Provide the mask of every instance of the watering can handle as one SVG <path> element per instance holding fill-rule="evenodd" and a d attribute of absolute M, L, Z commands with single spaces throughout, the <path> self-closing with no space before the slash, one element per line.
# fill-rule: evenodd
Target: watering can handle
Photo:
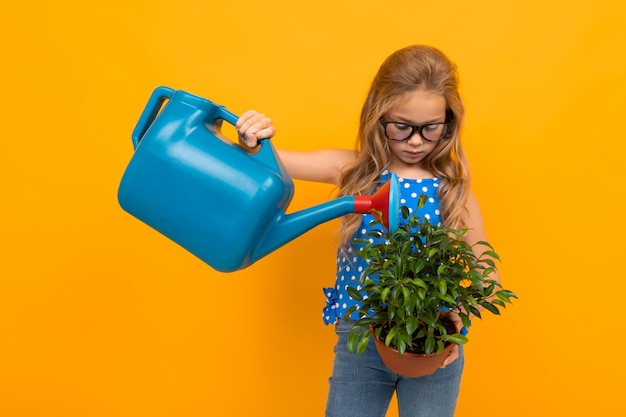
<path fill-rule="evenodd" d="M 222 119 L 226 121 L 230 124 L 234 126 L 235 126 L 238 119 L 238 116 L 237 116 L 228 110 L 223 106 L 218 106 L 218 110 L 215 118 L 216 120 L 221 119 Z"/>
<path fill-rule="evenodd" d="M 250 154 L 251 157 L 261 162 L 268 167 L 278 172 L 281 171 L 274 148 L 269 138 L 258 140 L 259 151 L 256 153 Z M 234 126 L 239 118 L 223 106 L 219 106 L 215 119 L 222 119 Z"/>
<path fill-rule="evenodd" d="M 159 112 L 165 100 L 171 98 L 175 91 L 171 88 L 167 87 L 158 87 L 153 92 L 137 123 L 132 135 L 132 139 L 133 147 L 136 148 L 148 129 L 155 119 Z"/>

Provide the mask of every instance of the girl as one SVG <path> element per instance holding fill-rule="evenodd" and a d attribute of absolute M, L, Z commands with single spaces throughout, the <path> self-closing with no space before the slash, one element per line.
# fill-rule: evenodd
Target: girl
<path fill-rule="evenodd" d="M 443 53 L 433 47 L 417 45 L 404 48 L 394 53 L 384 61 L 373 81 L 361 112 L 356 150 L 324 150 L 312 152 L 279 151 L 281 159 L 292 178 L 336 184 L 339 188 L 338 195 L 368 195 L 387 180 L 391 171 L 397 173 L 401 186 L 401 205 L 417 208 L 417 199 L 423 192 L 429 196 L 429 202 L 419 212 L 433 223 L 455 228 L 469 228 L 465 238 L 470 244 L 487 239 L 479 206 L 470 188 L 469 170 L 459 136 L 464 116 L 464 107 L 459 94 L 456 68 Z M 347 293 L 347 285 L 357 285 L 359 273 L 367 262 L 355 254 L 351 241 L 367 233 L 372 216 L 352 214 L 344 217 L 340 234 L 335 287 L 325 289 L 327 300 L 324 316 L 325 324 L 335 324 L 338 337 L 326 411 L 326 417 L 384 417 L 393 394 L 397 394 L 399 413 L 402 417 L 437 417 L 454 416 L 463 366 L 463 347 L 456 346 L 439 369 L 432 375 L 419 378 L 406 378 L 389 371 L 382 362 L 373 342 L 369 342 L 366 352 L 359 356 L 347 352 L 347 336 L 352 324 L 343 320 L 346 311 L 356 303 Z M 272 137 L 276 131 L 270 119 L 255 111 L 248 111 L 241 116 L 236 125 L 241 141 L 254 148 L 260 139 Z M 453 317 L 460 331 L 462 325 L 459 318 Z M 492 278 L 498 281 L 497 271 Z"/>

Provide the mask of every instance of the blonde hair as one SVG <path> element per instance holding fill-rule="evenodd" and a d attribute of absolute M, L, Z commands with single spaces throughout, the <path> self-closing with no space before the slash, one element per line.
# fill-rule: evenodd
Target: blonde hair
<path fill-rule="evenodd" d="M 439 142 L 430 154 L 424 160 L 425 167 L 441 180 L 441 185 L 438 190 L 442 222 L 446 227 L 461 228 L 466 225 L 467 215 L 466 204 L 469 193 L 469 168 L 459 137 L 461 126 L 464 119 L 464 106 L 458 90 L 458 75 L 456 66 L 440 51 L 430 46 L 415 45 L 398 50 L 386 59 L 380 67 L 372 83 L 361 112 L 356 146 L 357 156 L 355 163 L 344 170 L 341 177 L 338 195 L 369 195 L 379 183 L 381 173 L 390 163 L 390 154 L 386 139 L 379 121 L 401 95 L 419 90 L 430 92 L 443 96 L 446 100 L 447 112 L 453 121 L 452 134 L 449 139 Z M 339 238 L 341 246 L 348 243 L 359 226 L 361 215 L 349 215 L 344 218 Z"/>

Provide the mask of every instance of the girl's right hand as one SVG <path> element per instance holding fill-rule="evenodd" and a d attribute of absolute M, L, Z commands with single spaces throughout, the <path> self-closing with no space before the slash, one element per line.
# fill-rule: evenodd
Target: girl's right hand
<path fill-rule="evenodd" d="M 235 127 L 238 133 L 240 140 L 249 147 L 252 148 L 256 147 L 261 139 L 268 139 L 274 136 L 276 132 L 276 130 L 272 123 L 272 120 L 263 114 L 254 110 L 250 110 L 245 112 L 241 115 L 236 123 Z"/>

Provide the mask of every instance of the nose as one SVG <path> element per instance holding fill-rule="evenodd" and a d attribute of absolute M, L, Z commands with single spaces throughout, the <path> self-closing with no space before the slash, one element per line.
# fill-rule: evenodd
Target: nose
<path fill-rule="evenodd" d="M 418 129 L 414 129 L 412 133 L 408 139 L 406 140 L 409 144 L 414 145 L 419 145 L 423 143 L 424 141 L 423 136 L 422 138 L 421 134 Z"/>

